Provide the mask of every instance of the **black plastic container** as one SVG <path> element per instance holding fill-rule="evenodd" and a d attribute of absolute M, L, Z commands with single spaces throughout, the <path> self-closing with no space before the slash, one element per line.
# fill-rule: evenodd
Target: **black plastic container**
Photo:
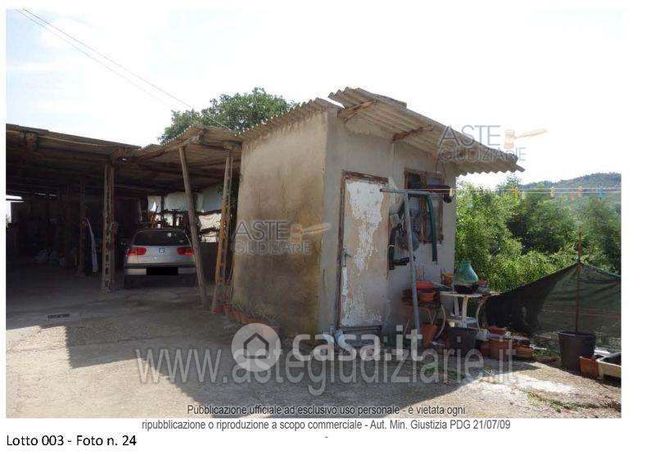
<path fill-rule="evenodd" d="M 460 354 L 464 356 L 470 351 L 475 348 L 476 342 L 477 330 L 472 328 L 460 327 L 448 327 L 448 348 L 454 350 L 456 354 Z"/>
<path fill-rule="evenodd" d="M 562 367 L 568 370 L 580 373 L 579 357 L 593 358 L 596 341 L 596 337 L 593 333 L 566 331 L 558 332 L 559 336 L 561 363 Z"/>

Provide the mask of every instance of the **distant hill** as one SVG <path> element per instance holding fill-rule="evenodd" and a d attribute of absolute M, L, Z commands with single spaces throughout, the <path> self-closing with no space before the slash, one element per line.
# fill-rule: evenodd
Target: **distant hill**
<path fill-rule="evenodd" d="M 592 190 L 600 188 L 606 190 L 609 188 L 621 189 L 621 173 L 595 173 L 571 179 L 556 181 L 543 181 L 519 185 L 519 189 L 537 189 L 542 188 L 549 189 L 554 188 L 556 197 L 566 203 L 572 203 L 574 208 L 580 208 L 585 197 L 596 197 L 600 196 L 605 198 L 609 201 L 620 211 L 621 197 L 620 192 L 596 192 Z M 583 197 L 575 197 L 578 188 L 583 188 L 584 192 Z M 565 189 L 573 190 L 573 198 L 570 191 L 565 191 Z"/>
<path fill-rule="evenodd" d="M 525 184 L 518 186 L 522 189 L 549 188 L 576 188 L 580 187 L 587 188 L 611 188 L 615 187 L 620 189 L 621 183 L 621 173 L 595 173 L 571 179 L 554 182 L 545 180 L 543 181 Z"/>

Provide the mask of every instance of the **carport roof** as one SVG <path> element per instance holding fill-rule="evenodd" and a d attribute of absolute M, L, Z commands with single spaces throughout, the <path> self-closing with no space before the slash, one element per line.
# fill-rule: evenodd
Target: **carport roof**
<path fill-rule="evenodd" d="M 184 145 L 193 189 L 198 190 L 221 182 L 228 153 L 232 153 L 234 170 L 239 171 L 242 142 L 254 140 L 277 128 L 319 111 L 336 110 L 343 121 L 366 121 L 373 124 L 393 141 L 406 143 L 437 156 L 443 162 L 453 166 L 457 174 L 488 172 L 522 171 L 515 155 L 491 148 L 472 140 L 436 121 L 408 109 L 405 103 L 357 88 L 345 88 L 329 95 L 330 99 L 340 104 L 318 98 L 299 105 L 284 114 L 238 134 L 226 128 L 210 126 L 190 126 L 178 136 L 162 144 L 140 147 L 133 145 L 78 136 L 11 124 L 7 124 L 7 192 L 17 194 L 24 192 L 45 191 L 78 184 L 80 179 L 87 179 L 87 188 L 102 190 L 104 164 L 111 163 L 117 164 L 116 187 L 118 191 L 140 194 L 168 193 L 184 189 L 178 149 Z"/>
<path fill-rule="evenodd" d="M 241 140 L 237 134 L 228 129 L 220 127 L 191 125 L 177 136 L 161 144 L 152 144 L 137 150 L 131 150 L 122 158 L 127 162 L 138 166 L 153 165 L 176 167 L 181 176 L 181 170 L 179 164 L 179 148 L 184 146 L 186 150 L 187 161 L 192 175 L 199 177 L 201 181 L 206 178 L 216 178 L 222 181 L 226 157 L 231 151 L 233 158 L 234 169 L 238 169 L 240 158 Z"/>
<path fill-rule="evenodd" d="M 67 134 L 12 124 L 6 124 L 7 166 L 7 193 L 14 194 L 37 192 L 49 192 L 67 186 L 77 187 L 81 179 L 86 180 L 89 192 L 102 191 L 104 165 L 112 162 L 117 165 L 116 188 L 119 193 L 132 195 L 166 193 L 183 190 L 183 179 L 179 161 L 178 147 L 183 144 L 187 147 L 187 157 L 193 188 L 197 190 L 222 181 L 225 158 L 229 147 L 238 148 L 238 142 L 233 142 L 234 134 L 214 129 L 191 127 L 179 138 L 161 145 L 153 145 L 142 148 L 134 145 Z"/>

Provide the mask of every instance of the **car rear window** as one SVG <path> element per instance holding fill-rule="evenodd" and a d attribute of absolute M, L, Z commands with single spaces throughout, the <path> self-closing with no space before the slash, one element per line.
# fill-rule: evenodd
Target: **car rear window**
<path fill-rule="evenodd" d="M 171 230 L 149 230 L 143 231 L 137 233 L 134 238 L 134 244 L 144 246 L 175 246 L 188 244 L 188 239 L 185 233 L 181 231 Z"/>

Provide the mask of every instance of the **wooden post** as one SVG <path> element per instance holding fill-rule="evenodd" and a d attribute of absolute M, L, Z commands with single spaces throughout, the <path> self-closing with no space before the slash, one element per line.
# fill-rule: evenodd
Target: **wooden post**
<path fill-rule="evenodd" d="M 112 164 L 105 164 L 104 173 L 104 193 L 103 216 L 103 232 L 102 255 L 102 272 L 101 289 L 107 292 L 113 291 L 115 284 L 115 262 L 114 258 L 115 240 L 114 205 L 114 185 L 115 169 Z"/>
<path fill-rule="evenodd" d="M 71 266 L 70 262 L 71 256 L 71 237 L 72 237 L 71 233 L 74 226 L 72 220 L 71 205 L 72 193 L 70 185 L 66 185 L 65 205 L 64 210 L 64 230 L 63 234 L 64 250 L 64 255 L 67 268 Z"/>
<path fill-rule="evenodd" d="M 56 193 L 57 202 L 56 203 L 56 223 L 54 231 L 54 245 L 53 249 L 57 252 L 58 258 L 64 256 L 64 233 L 66 220 L 64 212 L 65 208 L 65 203 L 63 199 L 63 192 L 60 186 L 58 187 Z"/>
<path fill-rule="evenodd" d="M 187 163 L 185 146 L 180 146 L 179 151 L 180 161 L 182 169 L 186 197 L 187 201 L 187 209 L 189 221 L 189 227 L 191 235 L 193 251 L 197 276 L 197 280 L 200 296 L 202 306 L 206 306 L 206 291 L 204 278 L 204 274 L 200 249 L 197 218 L 195 212 L 194 196 L 191 187 L 190 178 Z"/>
<path fill-rule="evenodd" d="M 224 173 L 223 190 L 221 208 L 221 218 L 219 226 L 219 234 L 217 240 L 217 251 L 215 273 L 215 285 L 212 300 L 212 311 L 216 310 L 219 304 L 225 302 L 227 294 L 226 292 L 227 276 L 227 254 L 229 247 L 229 231 L 231 208 L 232 165 L 232 153 L 230 150 L 227 155 Z"/>
<path fill-rule="evenodd" d="M 581 266 L 582 244 L 582 232 L 580 228 L 577 249 L 577 257 L 576 280 L 576 297 L 575 320 L 575 333 L 577 334 L 579 331 L 579 324 L 580 302 L 580 280 Z"/>
<path fill-rule="evenodd" d="M 84 269 L 86 253 L 86 241 L 85 243 L 86 226 L 84 221 L 86 217 L 86 205 L 85 190 L 86 186 L 85 181 L 81 178 L 80 183 L 79 227 L 78 252 L 78 261 L 77 274 L 81 276 L 84 275 Z"/>
<path fill-rule="evenodd" d="M 164 213 L 165 207 L 165 195 L 160 195 L 160 227 L 162 228 L 166 226 L 166 222 Z"/>

